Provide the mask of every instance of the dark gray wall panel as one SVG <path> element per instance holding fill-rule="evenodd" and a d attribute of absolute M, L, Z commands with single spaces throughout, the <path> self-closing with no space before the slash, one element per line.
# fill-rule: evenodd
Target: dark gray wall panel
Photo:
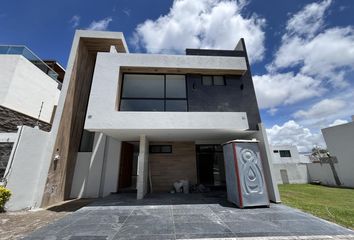
<path fill-rule="evenodd" d="M 226 76 L 226 86 L 202 86 L 201 75 L 187 75 L 188 97 L 188 107 L 189 111 L 194 112 L 202 111 L 203 112 L 247 112 L 250 130 L 258 130 L 257 124 L 261 122 L 261 120 L 252 78 L 246 51 L 220 50 L 188 49 L 187 49 L 185 54 L 189 55 L 239 57 L 245 56 L 248 69 L 243 76 Z"/>

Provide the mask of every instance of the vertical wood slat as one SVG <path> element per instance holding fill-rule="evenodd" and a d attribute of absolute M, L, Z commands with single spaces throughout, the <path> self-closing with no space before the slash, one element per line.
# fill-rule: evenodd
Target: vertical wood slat
<path fill-rule="evenodd" d="M 180 180 L 189 180 L 191 184 L 196 184 L 197 180 L 196 157 L 195 142 L 174 142 L 154 143 L 154 142 L 149 145 L 172 145 L 172 153 L 160 154 L 149 154 L 149 161 L 151 173 L 152 185 L 154 191 L 158 192 L 163 191 L 167 191 L 171 190 L 174 182 Z"/>
<path fill-rule="evenodd" d="M 57 153 L 60 157 L 59 161 L 51 161 L 44 193 L 42 201 L 42 206 L 47 206 L 68 199 L 70 195 L 71 188 L 77 154 L 80 142 L 84 124 L 86 111 L 91 85 L 96 53 L 90 53 L 81 39 L 78 47 L 69 85 L 64 105 L 53 154 L 52 155 L 52 160 Z"/>

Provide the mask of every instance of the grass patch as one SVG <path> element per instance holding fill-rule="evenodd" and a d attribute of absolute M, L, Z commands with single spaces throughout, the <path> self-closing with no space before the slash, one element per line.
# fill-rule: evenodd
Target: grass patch
<path fill-rule="evenodd" d="M 327 220 L 349 228 L 354 229 L 354 189 L 350 189 L 336 188 L 317 185 L 305 184 L 288 184 L 286 185 L 278 185 L 282 202 L 287 205 L 292 207 L 297 208 L 314 215 Z"/>

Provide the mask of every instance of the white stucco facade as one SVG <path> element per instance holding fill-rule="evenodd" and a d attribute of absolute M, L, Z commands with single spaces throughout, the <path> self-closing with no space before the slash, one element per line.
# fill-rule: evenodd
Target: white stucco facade
<path fill-rule="evenodd" d="M 70 197 L 73 198 L 92 198 L 103 197 L 117 191 L 119 162 L 120 158 L 121 142 L 116 140 L 101 133 L 97 133 L 95 136 L 93 150 L 92 152 L 78 152 L 77 156 L 76 163 Z"/>
<path fill-rule="evenodd" d="M 290 145 L 284 145 L 280 146 L 273 146 L 271 147 L 273 162 L 274 174 L 277 184 L 299 184 L 308 183 L 309 179 L 307 165 L 309 162 L 309 158 L 306 157 L 299 154 L 296 146 Z M 290 151 L 290 157 L 285 157 L 281 155 L 280 151 Z"/>
<path fill-rule="evenodd" d="M 60 93 L 58 87 L 58 83 L 21 55 L 0 55 L 0 106 L 13 110 L 34 118 L 38 117 L 41 107 L 43 101 L 43 106 L 40 118 L 40 120 L 49 123 L 53 113 L 54 106 L 57 105 Z"/>
<path fill-rule="evenodd" d="M 96 62 L 91 91 L 85 122 L 85 129 L 92 131 L 99 131 L 111 136 L 125 140 L 138 140 L 143 133 L 151 139 L 157 139 L 161 140 L 161 136 L 184 139 L 198 139 L 199 135 L 201 140 L 207 135 L 214 134 L 216 138 L 222 138 L 223 134 L 233 132 L 236 134 L 249 128 L 247 116 L 244 112 L 122 112 L 118 111 L 118 102 L 120 98 L 120 89 L 122 85 L 122 68 L 139 69 L 175 69 L 173 71 L 182 73 L 185 71 L 208 71 L 212 70 L 217 71 L 240 72 L 247 70 L 246 62 L 244 57 L 187 56 L 179 55 L 130 54 L 118 53 L 98 53 Z"/>
<path fill-rule="evenodd" d="M 354 188 L 354 122 L 350 122 L 348 123 L 339 125 L 323 129 L 322 128 L 322 133 L 329 151 L 331 155 L 337 157 L 338 163 L 339 164 L 335 164 L 337 171 L 338 176 L 341 182 L 342 186 L 350 187 Z"/>

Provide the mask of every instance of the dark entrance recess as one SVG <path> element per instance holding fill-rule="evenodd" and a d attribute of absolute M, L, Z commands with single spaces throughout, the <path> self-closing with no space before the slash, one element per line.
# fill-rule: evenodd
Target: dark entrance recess
<path fill-rule="evenodd" d="M 216 188 L 224 189 L 226 186 L 225 171 L 223 155 L 222 146 L 220 145 L 197 145 L 196 147 L 197 159 L 197 163 L 198 183 L 209 187 Z"/>
<path fill-rule="evenodd" d="M 118 187 L 117 192 L 127 193 L 132 192 L 130 193 L 136 192 L 137 167 L 138 156 L 139 152 L 139 142 L 122 142 L 121 157 L 120 163 L 118 183 Z"/>
<path fill-rule="evenodd" d="M 122 142 L 121 154 L 120 165 L 119 174 L 118 189 L 131 187 L 132 183 L 132 171 L 133 167 L 134 149 L 134 145 L 126 142 Z"/>

